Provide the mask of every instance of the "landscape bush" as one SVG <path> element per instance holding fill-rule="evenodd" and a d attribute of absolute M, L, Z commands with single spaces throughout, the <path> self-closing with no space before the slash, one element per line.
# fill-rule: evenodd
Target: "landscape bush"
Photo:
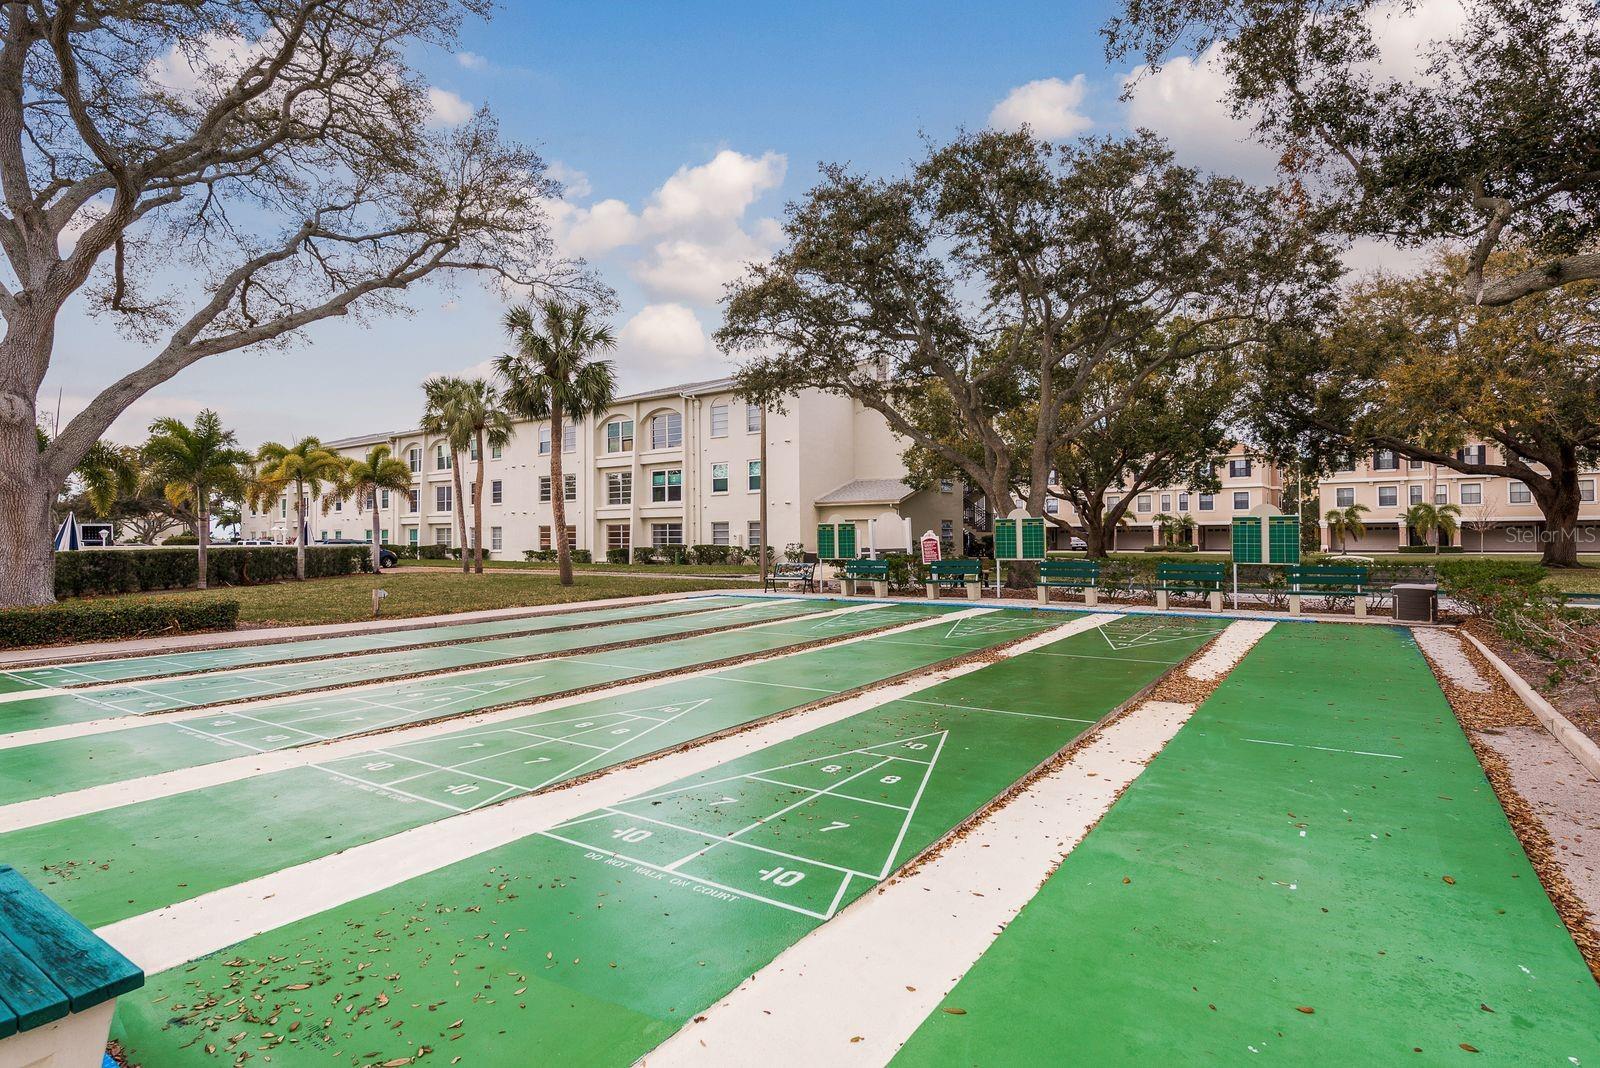
<path fill-rule="evenodd" d="M 0 610 L 0 648 L 8 648 L 235 629 L 241 604 L 232 600 L 171 598 L 156 602 L 125 603 L 113 602 L 69 602 L 46 606 Z"/>
<path fill-rule="evenodd" d="M 663 562 L 656 557 L 654 546 L 633 546 L 632 551 L 632 563 L 645 565 Z"/>
<path fill-rule="evenodd" d="M 55 592 L 59 599 L 188 588 L 197 585 L 198 559 L 193 549 L 160 547 L 145 549 L 97 549 L 57 552 L 56 557 Z M 208 551 L 208 586 L 245 586 L 293 579 L 295 572 L 295 548 L 278 546 L 220 546 Z M 307 547 L 306 577 L 315 578 L 353 574 L 370 570 L 369 549 L 363 545 Z"/>
<path fill-rule="evenodd" d="M 711 565 L 728 563 L 733 555 L 733 547 L 728 545 L 704 544 L 697 544 L 690 547 L 688 551 L 690 560 L 696 565 Z"/>
<path fill-rule="evenodd" d="M 625 564 L 629 562 L 629 550 L 624 548 L 609 548 L 606 552 L 606 559 L 608 563 L 615 564 Z"/>
<path fill-rule="evenodd" d="M 1433 554 L 1437 553 L 1441 555 L 1458 554 L 1464 553 L 1464 547 L 1456 545 L 1436 547 L 1429 545 L 1403 545 L 1397 547 L 1396 552 L 1402 554 Z"/>
<path fill-rule="evenodd" d="M 1479 560 L 1441 562 L 1439 569 L 1441 589 L 1459 609 L 1488 623 L 1504 641 L 1539 658 L 1548 668 L 1547 686 L 1600 687 L 1600 620 L 1593 611 L 1565 606 L 1561 594 L 1541 584 L 1546 569 L 1534 562 Z"/>

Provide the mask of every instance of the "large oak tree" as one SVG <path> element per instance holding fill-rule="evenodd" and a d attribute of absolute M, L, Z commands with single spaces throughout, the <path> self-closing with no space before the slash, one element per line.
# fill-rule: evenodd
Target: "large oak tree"
<path fill-rule="evenodd" d="M 195 362 L 218 353 L 284 342 L 289 334 L 327 317 L 396 311 L 404 289 L 436 272 L 491 272 L 506 283 L 539 289 L 588 288 L 582 272 L 555 258 L 539 201 L 553 192 L 537 154 L 502 139 L 487 111 L 450 130 L 434 129 L 427 86 L 404 62 L 407 49 L 451 45 L 462 18 L 487 13 L 489 0 L 131 0 L 113 5 L 67 0 L 5 3 L 0 19 L 0 319 L 0 605 L 47 602 L 52 596 L 50 504 L 77 462 L 131 403 Z M 75 298 L 150 349 L 149 361 L 104 386 L 43 450 L 36 443 L 37 396 L 52 359 L 62 310 Z"/>
<path fill-rule="evenodd" d="M 894 431 L 986 495 L 992 514 L 1005 515 L 1018 505 L 1018 486 L 1045 486 L 1058 443 L 1089 432 L 1156 371 L 1248 343 L 1264 324 L 1303 315 L 1321 299 L 1338 270 L 1328 254 L 1279 194 L 1178 166 L 1163 142 L 1148 133 L 1057 146 L 1019 133 L 985 131 L 933 148 L 908 176 L 878 179 L 824 166 L 820 183 L 786 213 L 786 247 L 730 288 L 720 345 L 747 354 L 739 375 L 740 391 L 757 402 L 780 406 L 783 397 L 807 387 L 847 395 L 882 415 Z M 1029 493 L 1025 504 L 1032 515 L 1044 515 L 1044 494 Z M 1028 401 L 1028 426 L 1015 426 L 1019 396 Z M 1116 363 L 1115 389 L 1106 390 L 1102 371 Z"/>
<path fill-rule="evenodd" d="M 1464 0 L 1461 24 L 1420 48 L 1384 40 L 1395 19 L 1423 14 L 1418 0 L 1123 0 L 1122 11 L 1104 30 L 1113 60 L 1136 54 L 1154 68 L 1175 54 L 1212 55 L 1221 63 L 1235 115 L 1253 123 L 1260 138 L 1282 150 L 1282 167 L 1320 197 L 1328 219 L 1348 232 L 1420 247 L 1442 240 L 1465 245 L 1459 289 L 1468 304 L 1501 305 L 1565 284 L 1600 277 L 1600 24 L 1595 0 Z M 1514 270 L 1492 271 L 1491 254 L 1514 244 L 1534 254 Z"/>

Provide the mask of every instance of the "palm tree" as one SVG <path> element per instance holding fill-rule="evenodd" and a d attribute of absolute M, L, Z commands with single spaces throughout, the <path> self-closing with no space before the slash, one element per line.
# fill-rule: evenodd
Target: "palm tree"
<path fill-rule="evenodd" d="M 143 477 L 137 452 L 128 448 L 114 445 L 101 440 L 93 444 L 73 472 L 82 484 L 83 496 L 96 518 L 104 518 L 112 511 L 119 499 L 135 496 L 139 491 Z"/>
<path fill-rule="evenodd" d="M 420 426 L 424 433 L 444 438 L 450 451 L 453 488 L 453 508 L 461 551 L 462 571 L 466 572 L 469 566 L 460 456 L 471 447 L 473 432 L 465 417 L 466 396 L 470 388 L 467 380 L 454 376 L 436 376 L 423 381 L 426 405 Z"/>
<path fill-rule="evenodd" d="M 250 462 L 251 456 L 239 447 L 234 431 L 224 429 L 216 412 L 208 409 L 200 411 L 192 428 L 173 416 L 158 418 L 150 426 L 150 437 L 142 449 L 152 482 L 161 485 L 164 496 L 175 509 L 189 507 L 196 516 L 198 588 L 207 588 L 209 534 L 214 497 L 236 492 L 241 486 L 240 466 Z"/>
<path fill-rule="evenodd" d="M 256 459 L 262 466 L 255 476 L 256 482 L 254 492 L 259 500 L 275 494 L 277 490 L 292 484 L 295 492 L 296 534 L 296 578 L 305 579 L 306 539 L 308 522 L 307 509 L 308 494 L 320 497 L 324 484 L 337 484 L 344 472 L 344 461 L 336 454 L 324 448 L 318 438 L 308 435 L 291 446 L 269 441 L 259 448 Z"/>
<path fill-rule="evenodd" d="M 1453 536 L 1459 529 L 1460 507 L 1449 503 L 1436 505 L 1428 502 L 1420 502 L 1409 507 L 1403 515 L 1406 524 L 1432 544 L 1435 554 L 1440 552 L 1441 538 Z"/>
<path fill-rule="evenodd" d="M 474 506 L 472 547 L 473 551 L 473 570 L 481 575 L 483 569 L 483 531 L 484 489 L 488 448 L 503 448 L 513 435 L 514 418 L 504 407 L 499 390 L 491 383 L 482 379 L 472 379 L 461 382 L 455 397 L 455 416 L 470 433 L 477 455 L 472 498 Z"/>
<path fill-rule="evenodd" d="M 1370 510 L 1365 505 L 1353 504 L 1342 509 L 1338 508 L 1330 509 L 1326 516 L 1329 532 L 1330 542 L 1337 540 L 1341 549 L 1347 548 L 1347 539 L 1353 538 L 1357 540 L 1363 538 L 1366 530 L 1362 516 Z"/>
<path fill-rule="evenodd" d="M 549 299 L 536 308 L 528 304 L 509 308 L 502 321 L 516 351 L 496 359 L 496 370 L 506 384 L 504 398 L 507 409 L 523 418 L 549 421 L 551 446 L 550 467 L 552 509 L 560 582 L 567 586 L 573 582 L 565 513 L 564 474 L 561 466 L 565 419 L 580 421 L 587 416 L 600 414 L 612 403 L 616 381 L 611 361 L 594 359 L 593 354 L 615 348 L 616 338 L 607 325 L 590 321 L 592 310 L 583 303 L 566 304 Z"/>
<path fill-rule="evenodd" d="M 372 530 L 371 560 L 374 574 L 379 573 L 381 558 L 381 518 L 378 502 L 380 493 L 385 490 L 405 494 L 411 489 L 412 475 L 408 464 L 392 456 L 388 444 L 379 444 L 372 447 L 364 459 L 352 459 L 346 463 L 340 482 L 339 491 L 341 496 L 354 496 L 358 514 L 370 499 Z"/>

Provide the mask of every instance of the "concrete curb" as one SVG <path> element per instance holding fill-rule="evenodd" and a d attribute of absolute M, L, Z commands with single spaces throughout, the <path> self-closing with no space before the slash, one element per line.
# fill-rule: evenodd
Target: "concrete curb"
<path fill-rule="evenodd" d="M 1522 701 L 1545 727 L 1596 779 L 1600 781 L 1600 746 L 1577 728 L 1515 671 L 1473 635 L 1465 634 L 1468 639 L 1514 690 Z"/>

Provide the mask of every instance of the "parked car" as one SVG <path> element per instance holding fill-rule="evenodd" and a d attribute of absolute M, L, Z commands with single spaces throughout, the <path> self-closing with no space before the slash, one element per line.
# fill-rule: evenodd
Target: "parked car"
<path fill-rule="evenodd" d="M 385 547 L 379 547 L 379 565 L 383 568 L 390 568 L 398 565 L 398 557 L 393 551 Z M 327 545 L 355 545 L 370 548 L 371 542 L 353 539 L 330 538 L 321 540 L 316 544 Z"/>
<path fill-rule="evenodd" d="M 1075 551 L 1086 551 L 1087 545 L 1085 540 L 1076 536 L 1071 536 L 1069 538 L 1068 549 Z"/>

